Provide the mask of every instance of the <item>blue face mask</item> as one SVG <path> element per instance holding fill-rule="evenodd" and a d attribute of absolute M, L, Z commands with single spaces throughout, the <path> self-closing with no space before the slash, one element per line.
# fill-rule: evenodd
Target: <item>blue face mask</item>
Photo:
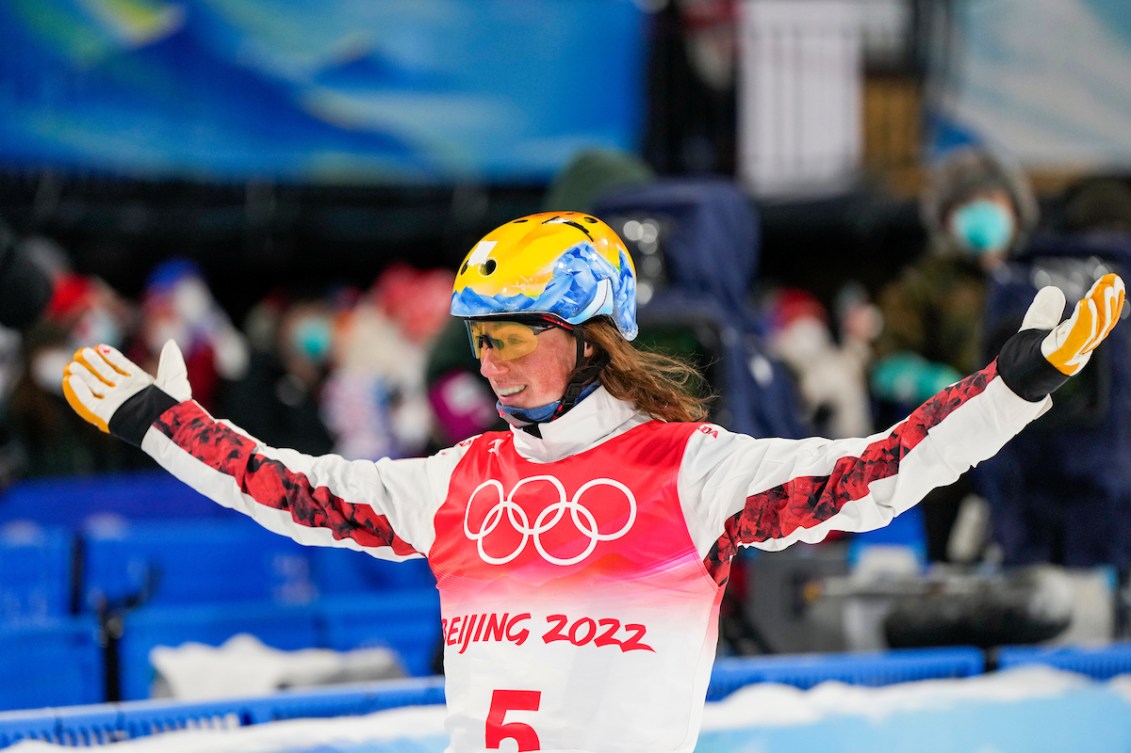
<path fill-rule="evenodd" d="M 332 330 L 329 322 L 321 318 L 310 318 L 303 321 L 294 329 L 292 342 L 296 349 L 316 364 L 321 365 L 327 361 L 332 347 Z"/>
<path fill-rule="evenodd" d="M 950 229 L 952 233 L 961 244 L 976 255 L 1002 250 L 1007 247 L 1014 234 L 1015 224 L 1013 214 L 996 202 L 982 199 L 973 201 L 956 209 L 951 216 Z"/>

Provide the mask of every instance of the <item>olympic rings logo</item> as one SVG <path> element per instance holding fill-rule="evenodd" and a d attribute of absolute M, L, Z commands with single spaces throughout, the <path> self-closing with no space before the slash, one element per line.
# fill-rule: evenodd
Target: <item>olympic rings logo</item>
<path fill-rule="evenodd" d="M 520 480 L 508 495 L 504 495 L 503 485 L 498 480 L 488 480 L 479 485 L 471 494 L 465 512 L 464 531 L 469 540 L 476 542 L 479 555 L 486 564 L 499 565 L 509 563 L 520 555 L 531 540 L 539 554 L 550 564 L 567 566 L 579 563 L 593 552 L 598 542 L 615 540 L 625 535 L 633 525 L 637 512 L 637 502 L 628 487 L 617 481 L 605 478 L 591 480 L 579 488 L 571 499 L 567 499 L 564 485 L 554 476 L 537 476 Z M 581 503 L 586 492 L 598 486 L 610 486 L 623 493 L 628 509 L 628 518 L 619 529 L 611 532 L 601 532 L 595 514 Z M 568 510 L 573 524 L 582 535 L 588 537 L 588 544 L 579 554 L 569 557 L 559 557 L 545 550 L 541 536 L 555 527 L 563 518 Z M 540 512 L 531 525 L 527 512 L 513 500 L 516 494 L 524 485 L 536 482 L 549 482 L 557 491 L 558 499 Z M 522 537 L 514 550 L 503 556 L 492 556 L 485 551 L 484 540 L 504 521 L 504 514 L 508 524 Z M 473 504 L 480 492 L 494 488 L 497 500 L 486 514 L 477 530 L 471 530 L 470 519 Z"/>

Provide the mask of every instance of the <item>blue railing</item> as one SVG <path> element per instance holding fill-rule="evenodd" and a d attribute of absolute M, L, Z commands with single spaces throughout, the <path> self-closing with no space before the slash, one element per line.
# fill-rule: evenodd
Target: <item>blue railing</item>
<path fill-rule="evenodd" d="M 37 711 L 0 713 L 0 747 L 7 747 L 25 738 L 73 746 L 92 746 L 182 729 L 229 729 L 294 718 L 323 718 L 366 714 L 387 709 L 418 705 L 444 704 L 443 678 L 434 677 L 392 681 L 300 692 L 282 692 L 264 697 L 203 702 L 141 701 L 78 707 L 42 709 Z"/>
<path fill-rule="evenodd" d="M 401 706 L 443 704 L 443 677 L 380 682 L 302 692 L 283 692 L 264 697 L 195 703 L 168 701 L 141 701 L 36 711 L 0 713 L 0 748 L 28 738 L 76 746 L 88 746 L 187 728 L 229 729 L 284 719 L 358 715 Z M 806 688 L 826 680 L 873 686 L 922 679 L 966 677 L 980 673 L 984 667 L 979 649 L 955 648 L 897 650 L 867 654 L 823 654 L 719 659 L 714 669 L 708 698 L 719 699 L 741 687 L 760 682 L 778 682 Z"/>
<path fill-rule="evenodd" d="M 443 677 L 428 677 L 283 692 L 261 697 L 200 702 L 154 700 L 0 713 L 0 749 L 25 739 L 85 747 L 184 729 L 232 729 L 287 719 L 353 716 L 407 706 L 444 704 Z M 973 677 L 987 670 L 981 650 L 972 647 L 897 650 L 862 654 L 811 654 L 719 659 L 714 668 L 707 698 L 717 700 L 749 684 L 772 682 L 807 688 L 829 680 L 868 687 L 931 679 Z M 1101 681 L 1131 671 L 1131 643 L 1101 647 L 1004 647 L 998 651 L 998 666 L 1003 669 L 1029 664 L 1040 664 L 1077 672 Z"/>
<path fill-rule="evenodd" d="M 972 647 L 899 649 L 882 653 L 782 655 L 718 659 L 714 666 L 707 697 L 709 701 L 719 700 L 740 687 L 756 683 L 771 682 L 807 689 L 822 682 L 833 680 L 856 685 L 879 686 L 925 679 L 958 678 L 981 674 L 986 667 L 982 650 Z"/>
<path fill-rule="evenodd" d="M 1097 680 L 1107 680 L 1119 675 L 1131 673 L 1131 642 L 1102 646 L 1059 646 L 1051 647 L 1029 646 L 1007 646 L 997 650 L 997 666 L 1002 669 L 1031 665 L 1042 665 L 1082 674 Z"/>

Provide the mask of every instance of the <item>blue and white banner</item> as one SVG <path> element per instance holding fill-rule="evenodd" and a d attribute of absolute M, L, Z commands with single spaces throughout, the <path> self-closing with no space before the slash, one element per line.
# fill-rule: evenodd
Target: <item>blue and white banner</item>
<path fill-rule="evenodd" d="M 959 143 L 980 143 L 1012 153 L 1027 167 L 1058 169 L 1131 169 L 1131 4 L 1126 0 L 957 0 L 949 4 L 953 16 L 934 58 L 930 122 L 929 150 L 937 152 Z"/>
<path fill-rule="evenodd" d="M 582 146 L 637 150 L 643 115 L 645 14 L 634 0 L 330 0 L 279 3 L 273 0 L 7 0 L 0 4 L 0 168 L 93 171 L 137 177 L 218 180 L 262 179 L 324 183 L 440 182 L 458 180 L 523 181 L 549 178 Z"/>

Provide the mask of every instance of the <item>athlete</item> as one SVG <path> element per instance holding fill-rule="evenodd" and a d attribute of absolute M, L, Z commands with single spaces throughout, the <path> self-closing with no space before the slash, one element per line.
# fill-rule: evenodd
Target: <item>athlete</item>
<path fill-rule="evenodd" d="M 1101 278 L 1063 323 L 1064 295 L 1052 287 L 1038 293 L 1020 331 L 989 366 L 947 387 L 890 429 L 866 438 L 788 440 L 741 435 L 704 421 L 704 402 L 686 392 L 689 366 L 635 349 L 635 272 L 623 243 L 606 224 L 587 214 L 564 212 L 525 216 L 495 229 L 470 250 L 456 278 L 450 311 L 466 320 L 470 342 L 511 430 L 482 434 L 424 459 L 357 461 L 272 448 L 208 414 L 192 398 L 179 350 L 166 344 L 154 379 L 107 345 L 81 349 L 65 370 L 64 389 L 73 408 L 98 428 L 133 443 L 195 489 L 302 543 L 350 548 L 388 559 L 428 557 L 441 596 L 450 751 L 687 752 L 695 747 L 716 644 L 719 605 L 737 546 L 775 551 L 796 542 L 819 542 L 828 532 L 874 530 L 988 456 L 1050 406 L 1049 393 L 1079 370 L 1118 320 L 1124 298 L 1123 282 L 1113 274 Z"/>

